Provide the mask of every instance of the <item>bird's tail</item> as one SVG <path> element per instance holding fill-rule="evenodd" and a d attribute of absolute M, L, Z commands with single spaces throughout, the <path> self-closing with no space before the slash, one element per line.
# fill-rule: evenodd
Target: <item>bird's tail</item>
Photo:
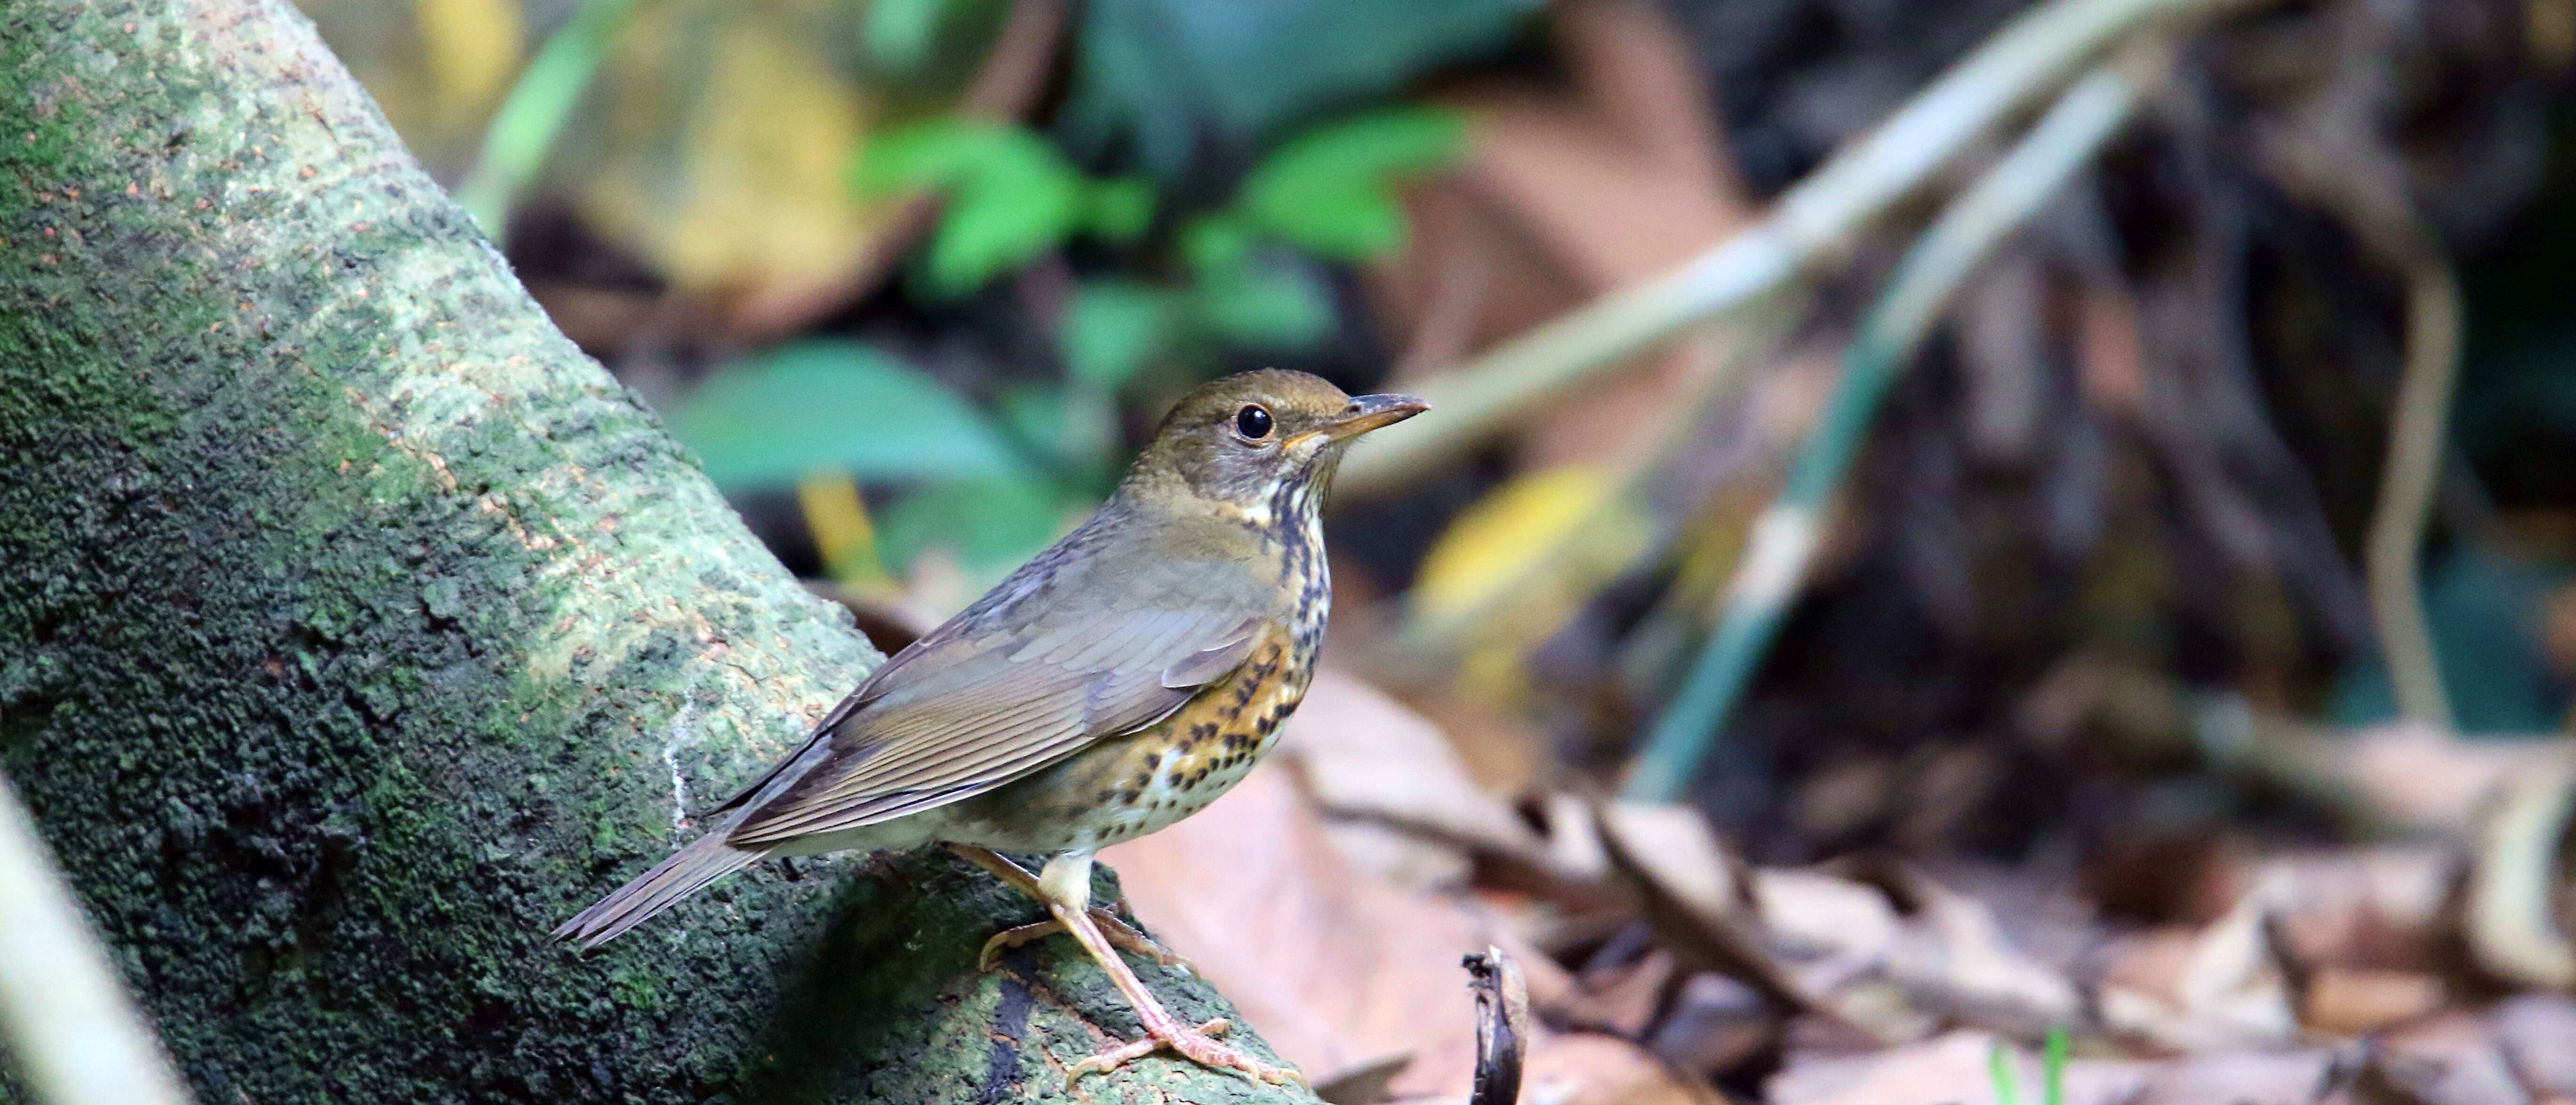
<path fill-rule="evenodd" d="M 584 951 L 613 939 L 718 878 L 762 858 L 767 850 L 738 848 L 727 844 L 727 833 L 720 829 L 707 833 L 559 926 L 551 935 L 558 941 L 578 941 Z"/>

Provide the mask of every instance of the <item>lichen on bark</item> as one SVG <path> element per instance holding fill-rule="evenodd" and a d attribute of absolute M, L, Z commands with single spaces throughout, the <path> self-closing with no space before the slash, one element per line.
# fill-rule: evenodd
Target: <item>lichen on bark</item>
<path fill-rule="evenodd" d="M 646 409 L 551 327 L 474 228 L 410 160 L 372 106 L 284 0 L 160 4 L 0 0 L 0 758 L 202 1100 L 986 1101 L 1058 1096 L 1064 1064 L 1137 1028 L 1098 973 L 1058 940 L 1015 953 L 992 975 L 971 966 L 983 932 L 1034 918 L 1033 907 L 941 856 L 815 863 L 800 882 L 766 870 L 738 876 L 596 956 L 580 959 L 543 941 L 549 926 L 694 831 L 685 815 L 783 750 L 876 660 L 839 611 L 808 596 L 750 536 Z M 1312 1100 L 1156 1058 L 1081 1087 L 1090 1101 Z M 1184 1017 L 1223 1015 L 1222 1000 L 1185 975 L 1147 971 Z"/>

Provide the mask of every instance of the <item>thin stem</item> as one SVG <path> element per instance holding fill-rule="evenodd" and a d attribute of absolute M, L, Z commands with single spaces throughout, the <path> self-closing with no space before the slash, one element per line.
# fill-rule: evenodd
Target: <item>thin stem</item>
<path fill-rule="evenodd" d="M 1657 720 L 1625 786 L 1626 797 L 1649 801 L 1676 800 L 1714 743 L 1777 631 L 1783 613 L 1801 586 L 1819 536 L 1821 511 L 1851 465 L 1882 400 L 1955 291 L 1998 242 L 2029 219 L 2130 118 L 2142 78 L 2126 63 L 2097 69 L 2073 86 L 2008 154 L 1947 207 L 1901 260 L 1884 293 L 1847 347 L 1843 376 L 1795 460 L 1780 495 L 1757 520 L 1728 590 L 1719 623 L 1689 671 L 1677 696 Z"/>
<path fill-rule="evenodd" d="M 544 44 L 496 111 L 488 127 L 476 169 L 455 191 L 456 200 L 474 217 L 487 236 L 497 239 L 504 234 L 509 211 L 536 175 L 637 0 L 584 0 L 571 19 Z"/>
<path fill-rule="evenodd" d="M 163 1052 L 126 994 L 112 965 L 89 931 L 73 895 L 54 872 L 32 822 L 5 779 L 0 779 L 0 1036 L 39 1099 L 62 1105 L 170 1105 L 189 1100 Z"/>
<path fill-rule="evenodd" d="M 2149 24 L 2206 19 L 2268 0 L 2053 0 L 2017 18 L 1880 125 L 1781 197 L 1767 218 L 1664 276 L 1606 294 L 1580 310 L 1534 329 L 1452 372 L 1426 379 L 1417 389 L 1441 414 L 1378 435 L 1371 449 L 1355 452 L 1339 475 L 1340 487 L 1361 494 L 1393 489 L 1414 475 L 1474 446 L 1550 398 L 1696 321 L 1732 310 L 1839 256 L 1853 234 L 1915 190 L 1998 121 L 2045 95 L 2105 48 Z"/>
<path fill-rule="evenodd" d="M 2407 720 L 2448 729 L 2454 720 L 2424 613 L 2420 586 L 2422 542 L 2437 485 L 2460 352 L 2462 305 L 2456 277 L 2427 229 L 2419 229 L 2405 263 L 2408 289 L 2408 332 L 2404 371 L 2394 411 L 2380 497 L 2370 524 L 2365 550 L 2367 584 L 2397 709 Z"/>

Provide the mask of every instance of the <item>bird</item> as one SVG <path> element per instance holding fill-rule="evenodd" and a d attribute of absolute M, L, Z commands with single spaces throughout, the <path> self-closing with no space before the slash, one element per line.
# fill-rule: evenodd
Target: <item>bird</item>
<path fill-rule="evenodd" d="M 558 927 L 552 935 L 587 950 L 616 937 L 722 876 L 766 858 L 944 846 L 1044 905 L 1050 919 L 997 933 L 985 944 L 984 966 L 1004 947 L 1069 933 L 1132 1005 L 1147 1035 L 1073 1064 L 1067 1083 L 1165 1048 L 1202 1065 L 1274 1084 L 1303 1078 L 1221 1041 L 1227 1022 L 1184 1023 L 1166 1010 L 1117 952 L 1121 947 L 1170 963 L 1179 960 L 1088 899 L 1096 850 L 1165 828 L 1203 808 L 1244 776 L 1274 744 L 1308 688 L 1329 615 L 1330 583 L 1321 534 L 1322 502 L 1345 451 L 1362 435 L 1428 410 L 1424 401 L 1400 393 L 1354 396 L 1310 373 L 1269 368 L 1210 380 L 1176 402 L 1100 509 L 963 610 L 887 660 L 824 716 L 801 746 L 708 815 L 715 827 Z M 1003 853 L 1048 857 L 1034 874 Z"/>

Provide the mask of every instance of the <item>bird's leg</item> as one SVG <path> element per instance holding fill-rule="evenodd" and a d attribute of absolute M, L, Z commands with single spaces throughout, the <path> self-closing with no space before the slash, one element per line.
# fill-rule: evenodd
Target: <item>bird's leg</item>
<path fill-rule="evenodd" d="M 1062 854 L 1051 860 L 1036 881 L 1042 898 L 1060 926 L 1077 940 L 1106 973 L 1137 1014 L 1148 1038 L 1109 1049 L 1074 1064 L 1067 1072 L 1067 1087 L 1086 1073 L 1111 1071 L 1158 1048 L 1167 1048 L 1203 1066 L 1237 1072 L 1259 1081 L 1274 1084 L 1305 1081 L 1295 1069 L 1264 1062 L 1215 1039 L 1231 1026 L 1221 1017 L 1193 1027 L 1177 1020 L 1155 999 L 1094 922 L 1088 900 L 1092 856 L 1087 851 Z"/>
<path fill-rule="evenodd" d="M 1107 908 L 1095 906 L 1088 911 L 1111 944 L 1146 957 L 1163 966 L 1195 971 L 1188 961 L 1119 918 Z M 1006 857 L 986 848 L 951 844 L 949 850 L 996 876 L 999 880 L 1043 904 L 1046 900 L 1037 876 Z M 1003 930 L 987 940 L 978 958 L 978 970 L 989 970 L 1001 952 L 1066 930 L 1059 922 L 1052 919 Z"/>

